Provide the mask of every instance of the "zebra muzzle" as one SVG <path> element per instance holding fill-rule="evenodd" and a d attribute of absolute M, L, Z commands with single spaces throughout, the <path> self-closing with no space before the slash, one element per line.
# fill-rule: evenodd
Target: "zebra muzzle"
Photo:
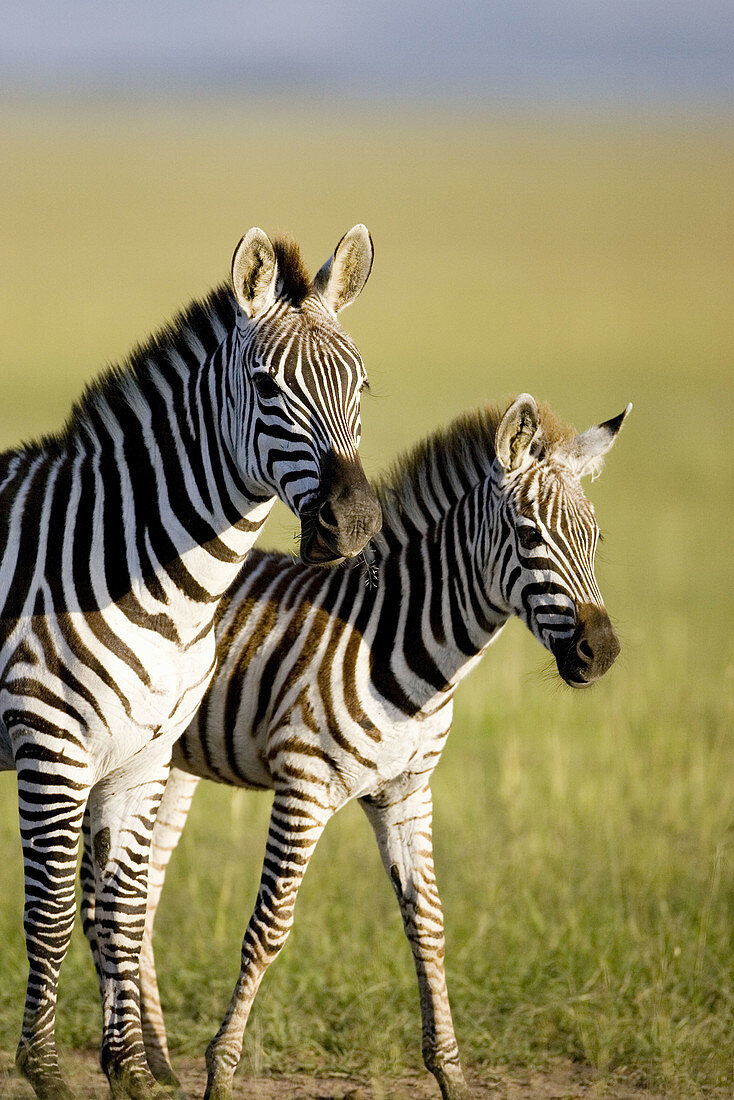
<path fill-rule="evenodd" d="M 382 512 L 375 490 L 367 479 L 359 462 L 353 459 L 345 459 L 332 453 L 322 462 L 322 489 L 310 520 L 302 520 L 301 557 L 305 564 L 332 565 L 357 555 L 380 529 L 382 522 Z"/>
<path fill-rule="evenodd" d="M 561 677 L 568 685 L 577 688 L 588 687 L 605 674 L 615 661 L 620 651 L 620 643 L 605 609 L 588 604 L 583 604 L 576 607 L 576 626 L 571 638 L 556 646 L 553 651 Z"/>

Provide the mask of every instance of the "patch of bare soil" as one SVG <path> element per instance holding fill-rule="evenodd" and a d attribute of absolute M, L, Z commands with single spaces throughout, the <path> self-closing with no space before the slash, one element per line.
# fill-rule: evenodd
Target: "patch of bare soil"
<path fill-rule="evenodd" d="M 475 1100 L 663 1100 L 663 1096 L 621 1081 L 598 1081 L 590 1070 L 564 1061 L 542 1070 L 498 1068 L 494 1070 L 467 1071 L 467 1080 Z M 371 1081 L 336 1075 L 316 1077 L 301 1073 L 281 1076 L 249 1076 L 244 1071 L 235 1077 L 232 1100 L 335 1100 L 440 1100 L 439 1088 L 429 1074 Z M 61 1061 L 67 1081 L 81 1100 L 109 1100 L 109 1089 L 93 1053 L 77 1051 L 72 1053 L 66 1052 Z M 10 1055 L 0 1053 L 0 1096 L 5 1100 L 33 1100 L 34 1095 L 29 1085 L 17 1075 Z M 203 1059 L 176 1060 L 175 1066 L 184 1088 L 192 1100 L 205 1094 L 206 1074 Z"/>

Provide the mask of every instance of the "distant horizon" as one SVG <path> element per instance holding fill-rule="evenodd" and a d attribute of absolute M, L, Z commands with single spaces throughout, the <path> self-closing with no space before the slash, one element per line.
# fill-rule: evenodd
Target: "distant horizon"
<path fill-rule="evenodd" d="M 574 104 L 608 108 L 653 107 L 734 108 L 734 7 L 729 0 L 649 0 L 643 5 L 625 0 L 467 0 L 451 10 L 433 0 L 375 0 L 363 9 L 347 10 L 336 0 L 274 0 L 265 8 L 252 8 L 241 0 L 212 0 L 206 7 L 163 0 L 129 0 L 109 12 L 88 0 L 77 0 L 69 7 L 40 0 L 11 1 L 12 18 L 6 18 L 0 49 L 0 93 L 4 96 L 72 95 L 120 99 L 183 94 L 239 97 L 257 92 L 271 96 L 467 103 Z"/>
<path fill-rule="evenodd" d="M 220 112 L 223 118 L 245 110 L 268 116 L 312 117 L 315 125 L 349 126 L 354 125 L 403 126 L 407 117 L 417 126 L 445 124 L 469 129 L 479 123 L 534 127 L 572 126 L 629 127 L 636 129 L 678 127 L 692 133 L 715 126 L 734 127 L 734 102 L 727 101 L 660 98 L 630 101 L 604 99 L 499 95 L 467 96 L 444 94 L 393 96 L 386 92 L 368 99 L 356 91 L 341 97 L 336 108 L 326 93 L 283 88 L 274 94 L 268 90 L 240 88 L 235 93 L 214 87 L 167 87 L 30 89 L 4 86 L 0 79 L 0 117 L 8 123 L 28 117 L 36 121 L 44 116 L 56 126 L 64 121 L 89 125 L 97 115 L 102 126 L 106 115 L 140 125 L 195 118 L 199 112 Z"/>

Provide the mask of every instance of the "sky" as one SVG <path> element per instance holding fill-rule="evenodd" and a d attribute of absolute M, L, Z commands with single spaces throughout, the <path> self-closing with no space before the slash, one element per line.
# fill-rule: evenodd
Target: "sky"
<path fill-rule="evenodd" d="M 407 99 L 481 97 L 511 101 L 556 100 L 567 102 L 689 104 L 729 108 L 734 105 L 734 0 L 472 0 L 441 3 L 430 0 L 188 0 L 119 0 L 113 6 L 93 0 L 5 0 L 0 50 L 0 93 L 56 93 L 132 95 L 149 92 L 251 92 Z"/>

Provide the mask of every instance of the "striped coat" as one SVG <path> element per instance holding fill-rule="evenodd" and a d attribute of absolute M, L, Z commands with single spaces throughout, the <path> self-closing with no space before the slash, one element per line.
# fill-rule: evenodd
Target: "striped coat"
<path fill-rule="evenodd" d="M 340 327 L 336 314 L 358 294 L 370 272 L 373 247 L 364 226 L 356 226 L 311 283 L 294 246 L 251 229 L 234 252 L 231 284 L 189 308 L 166 330 L 137 351 L 122 368 L 109 371 L 79 400 L 63 432 L 0 455 L 0 766 L 17 770 L 20 822 L 25 868 L 25 927 L 30 976 L 17 1063 L 40 1097 L 67 1100 L 72 1096 L 59 1073 L 54 1038 L 57 981 L 74 920 L 76 861 L 83 816 L 87 819 L 93 888 L 86 904 L 87 930 L 95 945 L 103 1003 L 102 1061 L 116 1097 L 147 1099 L 158 1089 L 145 1061 L 140 1025 L 138 963 L 146 905 L 148 843 L 168 771 L 172 745 L 190 722 L 214 672 L 216 613 L 278 494 L 302 520 L 302 557 L 323 565 L 357 554 L 380 524 L 379 504 L 359 464 L 359 394 L 366 378 L 358 351 Z"/>
<path fill-rule="evenodd" d="M 199 778 L 275 792 L 260 889 L 244 938 L 242 970 L 225 1021 L 208 1050 L 209 1098 L 224 1098 L 239 1057 L 248 1013 L 262 976 L 289 934 L 298 887 L 327 820 L 348 801 L 358 798 L 375 832 L 384 864 L 396 893 L 417 968 L 422 1010 L 424 1059 L 448 1099 L 467 1097 L 445 985 L 443 921 L 432 861 L 430 779 L 451 727 L 455 689 L 513 615 L 518 615 L 555 657 L 560 676 L 573 687 L 588 686 L 612 665 L 619 648 L 594 577 L 593 561 L 598 529 L 579 479 L 597 471 L 626 414 L 577 436 L 525 394 L 500 415 L 495 409 L 469 415 L 421 444 L 378 488 L 385 523 L 372 543 L 370 568 L 356 564 L 325 574 L 275 554 L 254 551 L 228 597 L 217 623 L 218 670 L 196 718 L 174 748 L 174 765 L 155 828 L 143 973 L 144 1029 L 149 1062 L 161 1080 L 175 1081 L 167 1055 L 150 935 L 167 863 L 180 834 Z"/>

